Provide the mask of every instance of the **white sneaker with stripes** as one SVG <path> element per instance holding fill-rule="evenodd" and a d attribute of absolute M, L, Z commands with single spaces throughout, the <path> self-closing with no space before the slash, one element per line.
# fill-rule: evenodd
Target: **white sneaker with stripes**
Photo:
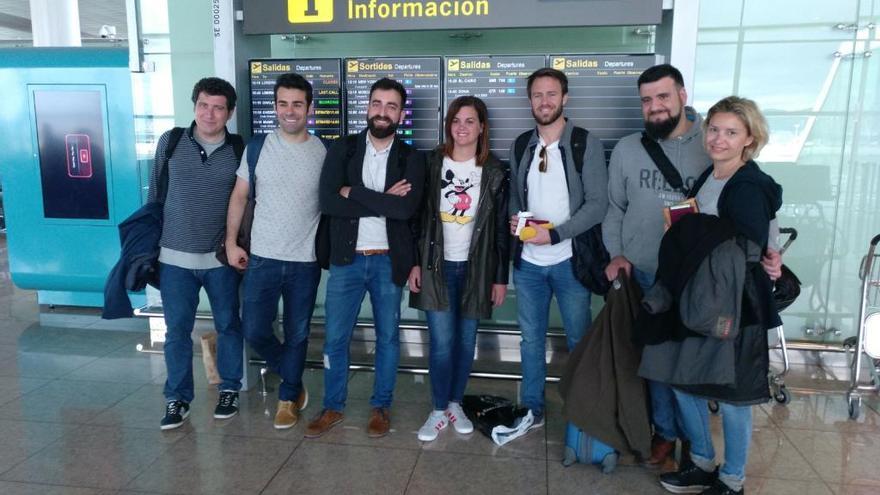
<path fill-rule="evenodd" d="M 431 413 L 425 423 L 418 431 L 418 439 L 421 441 L 427 442 L 435 440 L 439 434 L 448 424 L 448 420 L 444 410 L 434 410 Z"/>

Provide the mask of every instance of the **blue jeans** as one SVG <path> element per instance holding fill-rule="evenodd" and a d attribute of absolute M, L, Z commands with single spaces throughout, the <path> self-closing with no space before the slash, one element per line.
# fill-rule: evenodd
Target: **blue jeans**
<path fill-rule="evenodd" d="M 325 301 L 326 322 L 324 352 L 324 380 L 325 394 L 323 408 L 341 412 L 345 406 L 350 358 L 349 349 L 352 334 L 362 302 L 366 293 L 370 294 L 376 337 L 375 377 L 373 391 L 370 401 L 371 407 L 391 407 L 399 359 L 399 326 L 402 289 L 392 281 L 391 263 L 389 255 L 376 255 L 366 256 L 357 253 L 350 265 L 331 265 Z"/>
<path fill-rule="evenodd" d="M 651 401 L 651 417 L 655 433 L 667 441 L 673 441 L 679 438 L 682 430 L 680 416 L 672 387 L 666 383 L 646 380 Z M 632 267 L 632 277 L 645 292 L 655 283 L 655 275 Z"/>
<path fill-rule="evenodd" d="M 741 489 L 745 478 L 745 471 L 752 430 L 752 406 L 739 406 L 718 401 L 722 417 L 724 446 L 724 463 L 719 472 L 719 479 L 735 490 Z M 691 443 L 691 457 L 694 463 L 705 471 L 712 471 L 715 467 L 715 454 L 711 434 L 707 401 L 674 388 L 675 397 L 678 403 L 685 435 Z"/>
<path fill-rule="evenodd" d="M 239 289 L 240 275 L 233 269 L 227 266 L 205 270 L 190 270 L 171 265 L 160 263 L 160 289 L 166 326 L 164 352 L 167 374 L 164 390 L 165 400 L 181 400 L 190 403 L 194 397 L 193 372 L 192 368 L 193 350 L 192 334 L 199 300 L 200 289 L 204 287 L 209 299 L 215 328 L 217 332 L 217 366 L 221 381 L 217 389 L 239 391 L 243 374 L 243 343 L 239 313 Z"/>
<path fill-rule="evenodd" d="M 244 336 L 253 349 L 266 361 L 269 368 L 280 375 L 282 380 L 279 390 L 279 400 L 294 401 L 299 397 L 302 386 L 302 378 L 307 352 L 311 318 L 314 308 L 320 276 L 320 268 L 316 262 L 291 262 L 261 257 L 251 254 L 243 280 L 242 325 Z M 274 334 L 273 323 L 277 316 L 279 299 L 283 299 L 283 316 L 282 321 L 284 340 L 283 345 Z"/>
<path fill-rule="evenodd" d="M 461 402 L 473 363 L 475 350 L 478 320 L 461 316 L 461 299 L 466 281 L 468 262 L 443 261 L 443 274 L 447 288 L 449 307 L 447 311 L 426 311 L 430 340 L 430 349 L 429 366 L 433 407 L 437 410 L 445 410 L 450 402 Z"/>
<path fill-rule="evenodd" d="M 548 328 L 551 297 L 555 294 L 561 315 L 569 350 L 573 349 L 586 332 L 591 322 L 590 293 L 575 277 L 570 259 L 551 266 L 539 266 L 520 259 L 519 268 L 514 268 L 514 282 L 516 287 L 518 319 L 521 330 L 521 355 L 522 379 L 521 404 L 537 414 L 542 414 L 544 409 L 544 391 L 546 376 L 546 336 Z"/>

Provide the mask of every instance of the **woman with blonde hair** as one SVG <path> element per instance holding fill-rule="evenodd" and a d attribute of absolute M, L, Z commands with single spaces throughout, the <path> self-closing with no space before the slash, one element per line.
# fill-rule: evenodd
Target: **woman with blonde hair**
<path fill-rule="evenodd" d="M 738 317 L 732 320 L 737 327 L 732 334 L 697 334 L 691 331 L 682 343 L 679 360 L 687 361 L 695 374 L 687 385 L 672 383 L 685 435 L 690 442 L 690 461 L 683 462 L 679 471 L 661 475 L 661 484 L 669 491 L 675 493 L 742 494 L 748 453 L 752 431 L 752 406 L 769 400 L 767 375 L 769 364 L 767 331 L 781 324 L 772 296 L 772 281 L 760 265 L 760 258 L 778 233 L 775 216 L 782 203 L 782 188 L 754 162 L 769 136 L 767 123 L 756 104 L 748 99 L 731 96 L 721 100 L 710 109 L 703 124 L 705 148 L 713 164 L 696 182 L 691 192 L 702 215 L 714 215 L 732 232 L 745 255 L 745 269 L 741 295 L 733 293 L 721 297 L 741 298 Z M 724 442 L 724 464 L 716 467 L 706 400 L 717 400 L 722 417 Z M 721 349 L 729 344 L 727 357 L 722 353 L 699 357 L 687 349 Z M 713 374 L 720 371 L 734 378 L 728 383 L 720 383 Z M 667 235 L 680 235 L 684 227 L 670 229 Z M 701 308 L 680 308 L 682 315 Z M 719 370 L 722 362 L 728 362 L 727 369 Z M 661 266 L 664 257 L 661 245 Z"/>

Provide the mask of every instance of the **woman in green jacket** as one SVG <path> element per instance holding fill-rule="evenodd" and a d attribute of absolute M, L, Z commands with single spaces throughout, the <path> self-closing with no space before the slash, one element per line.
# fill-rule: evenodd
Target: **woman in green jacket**
<path fill-rule="evenodd" d="M 411 306 L 426 311 L 430 340 L 429 364 L 433 409 L 417 436 L 421 441 L 432 441 L 450 422 L 458 433 L 467 434 L 473 432 L 473 425 L 465 416 L 460 406 L 474 357 L 478 319 L 491 317 L 492 308 L 503 304 L 507 290 L 510 240 L 507 219 L 507 188 L 509 180 L 509 167 L 490 155 L 488 113 L 484 101 L 472 96 L 462 96 L 451 102 L 445 122 L 445 142 L 430 153 L 427 163 L 424 203 L 420 214 L 414 221 L 414 231 L 417 235 L 418 264 L 413 267 L 408 280 Z"/>

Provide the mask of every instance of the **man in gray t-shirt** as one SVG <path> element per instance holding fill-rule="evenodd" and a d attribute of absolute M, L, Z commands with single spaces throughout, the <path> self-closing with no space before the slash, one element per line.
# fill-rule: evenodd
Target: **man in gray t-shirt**
<path fill-rule="evenodd" d="M 312 86 L 301 75 L 287 72 L 277 79 L 274 90 L 278 127 L 265 138 L 255 167 L 254 184 L 251 185 L 246 153 L 237 172 L 238 177 L 229 202 L 226 236 L 227 257 L 232 266 L 244 272 L 242 304 L 242 327 L 246 340 L 266 361 L 270 369 L 282 377 L 274 425 L 276 429 L 287 429 L 295 425 L 308 400 L 308 394 L 302 383 L 311 319 L 320 278 L 320 268 L 316 259 L 315 239 L 320 217 L 318 189 L 322 166 L 326 152 L 323 143 L 307 131 L 306 124 L 312 100 Z M 250 253 L 245 252 L 236 242 L 250 187 L 254 187 L 256 200 L 251 235 Z M 276 338 L 272 325 L 277 316 L 279 299 L 283 299 L 283 343 Z"/>

